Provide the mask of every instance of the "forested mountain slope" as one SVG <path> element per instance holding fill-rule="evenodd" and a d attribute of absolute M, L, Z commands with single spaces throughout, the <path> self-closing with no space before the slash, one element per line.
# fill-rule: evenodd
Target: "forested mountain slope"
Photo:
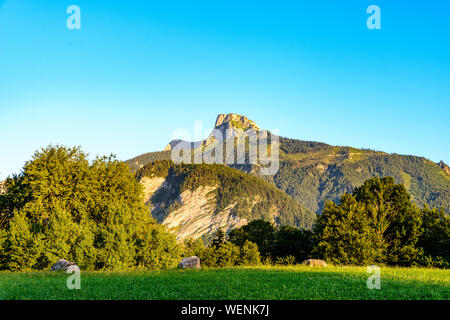
<path fill-rule="evenodd" d="M 315 213 L 304 208 L 296 201 L 273 185 L 255 176 L 244 173 L 224 165 L 188 164 L 175 165 L 171 160 L 164 160 L 153 162 L 138 170 L 136 174 L 144 189 L 146 204 L 151 208 L 152 214 L 158 222 L 166 225 L 177 233 L 179 239 L 190 237 L 196 238 L 202 236 L 207 238 L 215 233 L 219 227 L 229 230 L 247 223 L 252 220 L 261 219 L 272 221 L 277 225 L 290 225 L 310 229 L 315 219 Z"/>
<path fill-rule="evenodd" d="M 444 208 L 448 213 L 450 209 L 450 171 L 445 163 L 435 163 L 422 157 L 406 155 L 392 154 L 371 150 L 348 147 L 332 146 L 324 143 L 299 140 L 279 137 L 280 145 L 280 169 L 274 176 L 261 176 L 265 180 L 270 182 L 307 208 L 315 212 L 320 213 L 327 199 L 337 201 L 343 193 L 352 191 L 366 180 L 372 177 L 380 177 L 393 176 L 396 182 L 404 184 L 415 202 L 421 206 L 426 204 L 430 207 Z M 216 121 L 216 129 L 221 130 L 225 127 L 229 129 L 247 129 L 260 130 L 256 124 L 245 117 L 234 114 L 228 115 L 219 115 Z M 127 161 L 131 168 L 135 171 L 149 163 L 156 160 L 170 159 L 171 155 L 170 149 L 178 141 L 173 141 L 165 151 L 144 154 Z M 258 165 L 240 165 L 232 164 L 231 166 L 244 172 L 258 175 Z M 208 144 L 209 139 L 192 145 L 203 147 Z"/>

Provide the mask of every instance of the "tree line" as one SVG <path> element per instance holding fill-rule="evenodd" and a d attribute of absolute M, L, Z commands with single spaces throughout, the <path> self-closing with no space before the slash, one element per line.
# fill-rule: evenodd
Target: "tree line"
<path fill-rule="evenodd" d="M 6 180 L 6 193 L 0 195 L 0 270 L 48 270 L 53 263 L 62 258 L 75 262 L 84 270 L 118 270 L 171 268 L 178 263 L 182 252 L 173 235 L 153 220 L 143 202 L 143 193 L 142 188 L 126 164 L 116 160 L 113 156 L 98 158 L 91 163 L 87 160 L 87 155 L 78 148 L 69 148 L 58 146 L 50 146 L 35 153 L 32 159 L 26 163 L 21 173 Z"/>
<path fill-rule="evenodd" d="M 312 231 L 303 230 L 290 226 L 275 227 L 269 222 L 262 220 L 255 220 L 240 228 L 230 231 L 227 241 L 238 246 L 246 242 L 256 243 L 263 262 L 271 264 L 276 263 L 298 263 L 309 258 L 321 258 L 332 264 L 345 265 L 366 265 L 373 264 L 397 266 L 418 266 L 448 268 L 450 264 L 450 216 L 443 210 L 431 209 L 426 206 L 419 208 L 413 201 L 403 185 L 395 183 L 392 177 L 370 179 L 350 194 L 344 194 L 338 203 L 327 202 L 324 209 L 317 219 Z"/>
<path fill-rule="evenodd" d="M 413 201 L 403 185 L 395 183 L 393 178 L 372 178 L 350 193 L 344 194 L 339 201 L 327 203 L 310 231 L 284 224 L 278 227 L 267 221 L 256 220 L 227 234 L 221 229 L 207 246 L 199 239 L 177 243 L 174 235 L 153 219 L 143 201 L 143 189 L 127 165 L 111 156 L 98 158 L 91 162 L 79 148 L 50 146 L 35 153 L 32 159 L 26 163 L 21 173 L 5 180 L 5 191 L 0 194 L 0 270 L 47 270 L 60 258 L 76 262 L 83 270 L 134 270 L 165 269 L 175 267 L 182 257 L 198 255 L 204 266 L 217 267 L 266 264 L 294 264 L 309 258 L 320 258 L 334 264 L 353 265 L 380 264 L 406 266 L 416 265 L 448 268 L 450 260 L 450 219 L 443 209 L 419 208 Z M 189 188 L 203 178 L 197 174 L 206 172 L 202 166 L 197 172 L 194 168 L 180 168 L 176 177 L 183 177 L 184 188 Z M 233 174 L 226 179 L 234 182 L 244 178 Z M 234 198 L 224 185 L 222 195 Z M 163 173 L 174 168 L 168 165 L 159 168 Z M 229 171 L 217 166 L 217 172 L 227 175 Z M 255 187 L 271 192 L 265 183 Z M 217 182 L 215 174 L 205 178 Z"/>

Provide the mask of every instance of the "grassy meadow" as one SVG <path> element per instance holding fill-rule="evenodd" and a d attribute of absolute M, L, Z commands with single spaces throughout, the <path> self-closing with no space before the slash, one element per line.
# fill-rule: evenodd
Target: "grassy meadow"
<path fill-rule="evenodd" d="M 69 290 L 66 286 L 66 281 L 69 275 L 65 273 L 43 272 L 0 272 L 0 299 L 50 300 L 55 299 L 98 299 L 102 300 L 167 299 L 201 299 L 216 300 L 227 299 L 282 300 L 375 299 L 441 299 L 448 300 L 450 296 L 450 270 L 414 268 L 381 268 L 381 289 L 368 290 L 366 283 L 368 276 L 364 267 L 341 267 L 331 266 L 324 268 L 313 268 L 305 266 L 294 266 L 290 267 L 270 267 L 234 268 L 129 272 L 81 272 L 81 290 Z"/>

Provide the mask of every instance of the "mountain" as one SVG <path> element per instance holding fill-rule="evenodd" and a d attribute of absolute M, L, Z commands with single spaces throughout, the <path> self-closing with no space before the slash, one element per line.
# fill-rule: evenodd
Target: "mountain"
<path fill-rule="evenodd" d="M 220 144 L 225 143 L 234 137 L 235 141 L 234 144 L 242 142 L 252 133 L 257 136 L 266 137 L 269 133 L 268 131 L 260 129 L 256 123 L 248 119 L 247 117 L 231 113 L 232 114 L 218 114 L 214 128 L 208 138 L 200 141 L 191 142 L 178 139 L 170 141 L 163 151 L 171 151 L 178 146 L 187 147 L 193 150 L 200 150 L 204 151 L 205 148 L 213 148 Z"/>
<path fill-rule="evenodd" d="M 420 206 L 426 204 L 431 207 L 450 209 L 450 176 L 448 166 L 442 162 L 438 164 L 422 157 L 408 155 L 390 154 L 378 151 L 342 146 L 332 146 L 325 143 L 279 137 L 279 170 L 273 175 L 269 176 L 260 174 L 261 165 L 247 162 L 243 164 L 230 164 L 230 166 L 246 173 L 250 173 L 273 184 L 309 210 L 320 213 L 326 200 L 338 201 L 340 196 L 346 192 L 352 192 L 354 188 L 359 186 L 366 180 L 372 177 L 392 176 L 397 182 L 405 185 L 413 200 Z M 204 150 L 226 142 L 232 137 L 238 141 L 247 130 L 252 130 L 261 136 L 272 137 L 270 133 L 261 129 L 252 121 L 243 116 L 235 114 L 221 115 L 217 117 L 215 128 L 218 132 L 228 132 L 222 141 L 218 141 L 211 136 L 203 141 L 191 143 L 192 150 Z M 171 142 L 165 151 L 147 153 L 126 161 L 134 171 L 155 160 L 170 159 L 173 148 L 178 146 L 181 140 Z M 248 150 L 246 150 L 246 160 L 248 157 Z"/>
<path fill-rule="evenodd" d="M 269 132 L 265 130 L 261 130 L 256 123 L 243 116 L 231 113 L 226 115 L 222 114 L 218 114 L 213 131 L 207 139 L 191 142 L 178 139 L 170 141 L 163 151 L 145 153 L 136 157 L 126 161 L 133 171 L 135 171 L 147 164 L 156 160 L 164 160 L 171 159 L 171 155 L 175 148 L 186 148 L 192 150 L 191 163 L 195 163 L 194 158 L 194 154 L 198 151 L 206 153 L 219 145 L 224 144 L 234 138 L 233 146 L 239 144 L 248 146 L 248 136 L 254 134 L 263 139 L 267 139 Z M 227 155 L 224 155 L 223 163 L 231 163 L 230 166 L 237 168 L 242 171 L 249 173 L 258 173 L 252 169 L 253 165 L 248 165 L 248 148 L 245 150 L 235 150 L 234 159 L 227 159 Z M 235 164 L 240 157 L 244 160 L 244 165 Z"/>
<path fill-rule="evenodd" d="M 323 209 L 325 199 L 337 201 L 340 195 L 346 192 L 352 192 L 355 187 L 359 186 L 366 180 L 372 177 L 381 177 L 392 176 L 399 183 L 404 184 L 414 201 L 421 206 L 427 204 L 431 207 L 450 209 L 450 175 L 443 170 L 439 165 L 425 158 L 415 156 L 392 154 L 348 147 L 338 147 L 320 144 L 311 144 L 307 142 L 282 138 L 280 156 L 283 159 L 280 164 L 280 169 L 273 178 L 273 182 L 281 189 L 285 191 L 308 208 L 318 213 Z"/>
<path fill-rule="evenodd" d="M 136 176 L 144 188 L 145 200 L 156 220 L 172 229 L 177 235 L 178 239 L 203 237 L 207 240 L 221 227 L 228 231 L 234 228 L 244 225 L 251 220 L 263 218 L 277 225 L 292 225 L 310 230 L 316 214 L 304 208 L 296 201 L 270 183 L 255 176 L 244 173 L 224 165 L 214 164 L 175 164 L 169 160 L 158 160 L 146 165 L 137 171 Z"/>

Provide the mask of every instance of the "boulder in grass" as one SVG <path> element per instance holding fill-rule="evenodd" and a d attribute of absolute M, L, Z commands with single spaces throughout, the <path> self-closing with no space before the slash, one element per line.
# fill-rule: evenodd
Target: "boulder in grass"
<path fill-rule="evenodd" d="M 72 271 L 73 270 L 79 270 L 79 267 L 73 262 L 68 261 L 64 259 L 60 259 L 51 267 L 51 271 L 67 271 L 68 269 Z"/>
<path fill-rule="evenodd" d="M 69 265 L 66 270 L 67 273 L 80 272 L 80 268 L 75 264 L 71 265 Z"/>
<path fill-rule="evenodd" d="M 316 259 L 307 259 L 309 260 L 305 260 L 301 263 L 304 265 L 306 265 L 314 267 L 326 267 L 327 265 L 327 264 L 324 260 Z"/>
<path fill-rule="evenodd" d="M 179 263 L 178 267 L 182 269 L 201 269 L 200 260 L 201 259 L 196 256 L 190 256 L 192 257 L 185 258 Z"/>

